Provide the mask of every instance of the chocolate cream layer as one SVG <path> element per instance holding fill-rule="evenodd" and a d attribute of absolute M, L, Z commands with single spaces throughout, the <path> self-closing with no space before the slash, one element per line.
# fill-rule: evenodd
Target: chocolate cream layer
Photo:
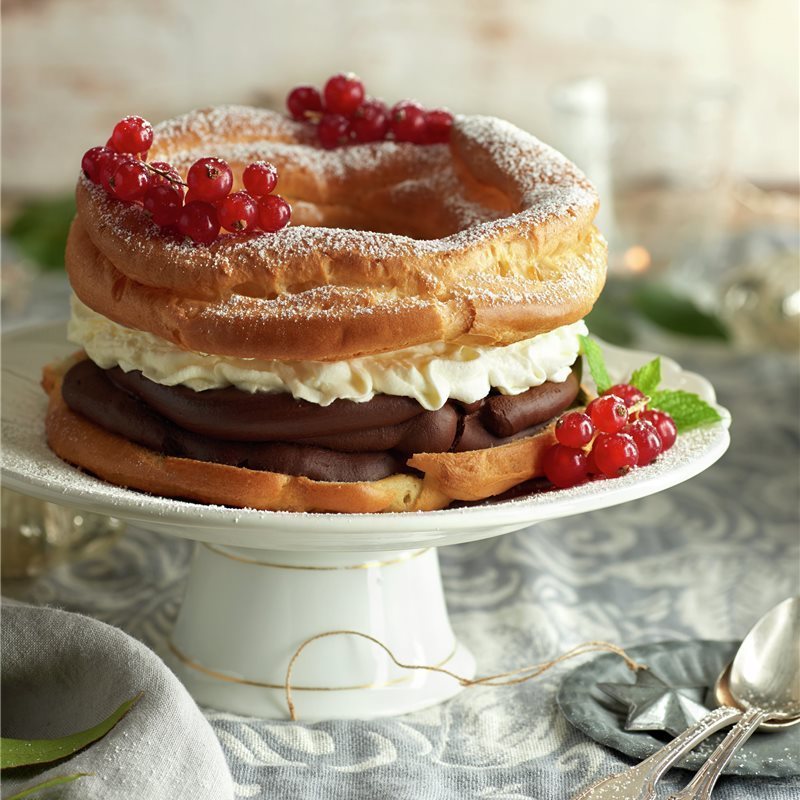
<path fill-rule="evenodd" d="M 74 366 L 64 378 L 62 393 L 67 406 L 104 428 L 161 454 L 339 482 L 371 481 L 409 470 L 404 461 L 416 452 L 460 452 L 496 446 L 532 434 L 574 402 L 579 392 L 579 376 L 575 369 L 564 383 L 545 383 L 516 396 L 493 394 L 470 405 L 451 400 L 437 411 L 428 411 L 413 399 L 380 394 L 363 403 L 340 399 L 324 407 L 281 393 L 250 393 L 232 387 L 198 392 L 183 386 L 161 386 L 137 372 L 124 372 L 118 368 L 103 370 L 87 359 Z"/>

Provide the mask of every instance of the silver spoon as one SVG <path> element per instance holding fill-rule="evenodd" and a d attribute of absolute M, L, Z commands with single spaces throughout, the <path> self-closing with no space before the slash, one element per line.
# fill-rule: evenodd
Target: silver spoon
<path fill-rule="evenodd" d="M 580 793 L 574 800 L 653 800 L 656 796 L 656 785 L 664 774 L 687 753 L 713 733 L 742 719 L 745 712 L 732 699 L 728 676 L 732 669 L 733 662 L 722 671 L 715 685 L 715 697 L 721 705 L 642 762 L 623 772 L 610 776 Z M 790 598 L 774 608 L 758 621 L 745 638 L 734 658 L 735 663 L 747 643 L 748 663 L 761 664 L 757 678 L 765 692 L 774 689 L 774 675 L 781 674 L 783 683 L 790 683 L 793 674 L 796 690 L 800 668 L 800 653 L 794 649 L 794 660 L 789 655 L 789 667 L 779 666 L 783 661 L 770 647 L 770 656 L 765 651 L 763 660 L 753 637 L 759 630 L 758 641 L 762 643 L 765 630 L 761 625 L 770 619 L 770 637 L 773 643 L 777 632 L 781 651 L 790 651 L 792 641 L 797 642 L 800 629 L 800 598 Z M 782 721 L 784 727 L 800 721 L 800 708 L 794 718 Z M 782 625 L 790 629 L 779 633 L 773 627 L 779 617 Z M 786 611 L 777 612 L 787 606 L 794 610 L 787 618 Z M 683 800 L 694 795 L 678 796 Z M 721 767 L 727 764 L 730 756 Z"/>
<path fill-rule="evenodd" d="M 800 722 L 800 597 L 792 597 L 782 602 L 761 618 L 743 641 L 730 666 L 728 681 L 724 680 L 728 670 L 724 671 L 715 685 L 715 695 L 719 703 L 727 699 L 723 691 L 727 682 L 727 690 L 737 706 L 746 710 L 740 720 L 684 789 L 671 795 L 669 800 L 708 800 L 718 778 L 735 753 L 761 725 L 783 723 L 785 727 Z"/>
<path fill-rule="evenodd" d="M 730 663 L 717 679 L 714 689 L 714 698 L 720 706 L 729 706 L 735 708 L 739 708 L 743 711 L 741 707 L 731 695 L 729 682 L 730 678 L 731 667 Z M 800 717 L 797 717 L 784 720 L 780 720 L 763 721 L 759 729 L 760 732 L 779 732 L 800 723 Z"/>

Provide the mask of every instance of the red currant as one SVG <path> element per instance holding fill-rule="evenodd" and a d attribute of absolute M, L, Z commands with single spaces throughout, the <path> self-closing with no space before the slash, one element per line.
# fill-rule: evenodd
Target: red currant
<path fill-rule="evenodd" d="M 151 124 L 139 116 L 126 116 L 115 125 L 110 140 L 116 152 L 135 154 L 143 153 L 149 150 L 153 141 L 153 129 Z"/>
<path fill-rule="evenodd" d="M 348 116 L 354 113 L 364 100 L 365 92 L 363 84 L 356 75 L 349 73 L 335 75 L 326 82 L 323 92 L 325 107 L 327 111 Z"/>
<path fill-rule="evenodd" d="M 268 195 L 258 200 L 258 224 L 261 229 L 268 232 L 276 232 L 287 226 L 291 217 L 291 208 L 288 202 L 278 195 Z"/>
<path fill-rule="evenodd" d="M 177 223 L 178 230 L 182 235 L 191 238 L 196 244 L 209 244 L 215 240 L 219 233 L 220 229 L 216 208 L 209 203 L 201 201 L 193 201 L 186 204 L 181 211 Z"/>
<path fill-rule="evenodd" d="M 323 147 L 327 149 L 333 149 L 339 146 L 347 144 L 350 140 L 351 132 L 351 123 L 347 118 L 339 114 L 331 113 L 325 113 L 321 118 L 318 129 L 318 136 Z"/>
<path fill-rule="evenodd" d="M 117 153 L 110 150 L 100 156 L 98 172 L 99 182 L 108 193 L 112 193 L 110 182 L 117 168 L 124 160 L 133 158 L 133 157 Z"/>
<path fill-rule="evenodd" d="M 151 186 L 170 186 L 180 191 L 182 198 L 184 190 L 183 182 L 179 173 L 172 165 L 167 162 L 150 162 L 147 166 L 151 168 L 150 182 Z M 157 169 L 157 172 L 152 171 Z"/>
<path fill-rule="evenodd" d="M 668 414 L 664 412 L 656 410 L 645 410 L 638 417 L 653 424 L 662 441 L 662 452 L 670 449 L 675 443 L 677 436 L 677 427 L 672 417 Z"/>
<path fill-rule="evenodd" d="M 143 162 L 133 158 L 121 159 L 108 182 L 112 195 L 118 199 L 125 201 L 134 201 L 141 200 L 149 186 L 150 180 L 150 174 Z"/>
<path fill-rule="evenodd" d="M 271 163 L 264 161 L 250 163 L 243 172 L 243 182 L 246 189 L 249 193 L 255 197 L 259 197 L 270 194 L 276 187 L 278 179 L 278 173 L 276 167 Z"/>
<path fill-rule="evenodd" d="M 590 442 L 595 432 L 595 427 L 591 419 L 587 414 L 580 412 L 570 412 L 561 417 L 556 424 L 555 435 L 559 443 L 568 447 L 581 448 Z"/>
<path fill-rule="evenodd" d="M 169 162 L 159 161 L 148 162 L 148 166 L 153 170 L 160 172 L 170 173 L 175 172 L 177 175 L 177 171 Z M 160 185 L 161 181 L 165 179 L 154 171 L 152 178 L 154 185 Z"/>
<path fill-rule="evenodd" d="M 187 191 L 184 198 L 184 205 L 193 202 L 207 202 L 211 205 L 218 210 L 225 198 L 219 198 L 212 201 L 207 201 L 203 200 L 196 195 L 191 192 L 192 191 Z"/>
<path fill-rule="evenodd" d="M 588 476 L 586 455 L 579 449 L 564 446 L 560 444 L 556 444 L 546 451 L 543 460 L 543 470 L 546 478 L 558 488 L 567 488 L 585 481 Z"/>
<path fill-rule="evenodd" d="M 227 230 L 234 232 L 245 232 L 255 227 L 258 215 L 258 209 L 256 201 L 250 194 L 244 191 L 239 191 L 231 194 L 222 200 L 218 208 L 218 216 L 221 226 Z"/>
<path fill-rule="evenodd" d="M 231 190 L 233 183 L 233 177 L 231 169 L 223 159 L 211 157 L 207 157 L 198 160 L 191 166 L 187 175 L 187 184 L 193 196 L 199 200 L 209 202 L 224 198 Z"/>
<path fill-rule="evenodd" d="M 181 188 L 166 184 L 156 184 L 152 183 L 145 193 L 143 200 L 144 209 L 148 212 L 155 223 L 161 227 L 167 227 L 177 224 L 183 205 L 183 193 Z"/>
<path fill-rule="evenodd" d="M 593 400 L 587 407 L 587 412 L 595 426 L 600 432 L 613 433 L 622 429 L 628 421 L 628 415 L 627 408 L 622 399 L 614 395 L 604 395 Z"/>
<path fill-rule="evenodd" d="M 618 384 L 611 387 L 602 394 L 605 395 L 614 395 L 623 400 L 627 408 L 629 408 L 644 399 L 644 394 L 637 388 L 629 384 Z"/>
<path fill-rule="evenodd" d="M 396 140 L 402 142 L 424 143 L 426 133 L 425 111 L 420 105 L 412 101 L 402 101 L 394 106 L 390 114 L 391 130 Z"/>
<path fill-rule="evenodd" d="M 590 476 L 598 476 L 602 474 L 596 463 L 593 450 L 591 450 L 586 454 L 587 458 L 587 471 Z"/>
<path fill-rule="evenodd" d="M 95 184 L 100 183 L 100 167 L 104 158 L 111 153 L 110 148 L 97 146 L 89 149 L 84 155 L 81 162 L 81 166 L 82 170 L 88 179 Z"/>
<path fill-rule="evenodd" d="M 646 420 L 641 419 L 637 419 L 626 426 L 622 432 L 631 436 L 636 444 L 638 451 L 638 455 L 637 466 L 645 466 L 655 460 L 662 450 L 662 440 L 654 425 Z"/>
<path fill-rule="evenodd" d="M 639 455 L 636 443 L 629 434 L 619 433 L 601 433 L 595 441 L 592 450 L 595 465 L 605 477 L 618 477 L 626 473 L 637 464 Z"/>
<path fill-rule="evenodd" d="M 425 117 L 426 136 L 425 139 L 427 143 L 446 143 L 450 140 L 450 135 L 453 123 L 453 116 L 449 111 L 442 109 L 437 109 L 426 112 Z"/>
<path fill-rule="evenodd" d="M 389 129 L 389 117 L 386 105 L 380 100 L 371 99 L 364 102 L 353 115 L 351 122 L 351 126 L 354 137 L 357 142 L 363 143 L 384 140 Z"/>
<path fill-rule="evenodd" d="M 311 86 L 298 86 L 291 90 L 287 98 L 287 106 L 289 111 L 293 118 L 301 121 L 311 118 L 316 114 L 322 112 L 323 108 L 322 99 L 319 91 L 315 88 Z"/>

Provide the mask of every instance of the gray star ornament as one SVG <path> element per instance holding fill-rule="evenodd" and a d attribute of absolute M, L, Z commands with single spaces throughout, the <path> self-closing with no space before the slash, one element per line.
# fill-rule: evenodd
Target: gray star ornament
<path fill-rule="evenodd" d="M 709 688 L 704 686 L 671 686 L 655 674 L 649 669 L 637 670 L 635 683 L 598 683 L 598 688 L 627 707 L 628 713 L 624 727 L 628 730 L 638 731 L 649 730 L 662 730 L 676 736 L 706 714 L 709 710 L 702 704 Z"/>

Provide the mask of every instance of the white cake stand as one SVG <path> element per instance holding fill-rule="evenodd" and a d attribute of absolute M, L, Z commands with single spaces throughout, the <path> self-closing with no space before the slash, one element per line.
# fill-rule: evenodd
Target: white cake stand
<path fill-rule="evenodd" d="M 720 408 L 725 422 L 679 437 L 677 444 L 655 464 L 621 478 L 494 504 L 424 513 L 348 515 L 262 512 L 170 500 L 112 486 L 66 464 L 49 452 L 44 437 L 45 396 L 38 384 L 42 366 L 75 350 L 65 339 L 64 322 L 13 333 L 3 338 L 2 383 L 3 479 L 8 487 L 53 502 L 121 518 L 155 531 L 198 541 L 185 599 L 164 657 L 201 705 L 274 719 L 288 716 L 283 689 L 288 661 L 302 641 L 325 631 L 348 629 L 370 634 L 388 645 L 402 662 L 443 665 L 464 677 L 474 675 L 475 659 L 455 638 L 448 617 L 435 548 L 503 534 L 540 522 L 600 509 L 649 495 L 695 476 L 716 461 L 729 446 L 728 413 Z M 297 712 L 301 719 L 362 718 L 401 714 L 441 702 L 461 690 L 456 680 L 436 673 L 400 670 L 378 646 L 360 638 L 339 636 L 315 641 L 297 662 L 292 681 Z M 663 365 L 665 385 L 695 392 L 714 403 L 713 386 L 665 358 Z M 648 354 L 604 346 L 611 376 L 621 380 L 652 356 Z"/>

